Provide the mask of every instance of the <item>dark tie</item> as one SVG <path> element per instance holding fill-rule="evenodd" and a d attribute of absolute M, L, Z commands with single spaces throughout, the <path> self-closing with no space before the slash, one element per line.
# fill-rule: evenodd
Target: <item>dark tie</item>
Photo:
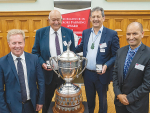
<path fill-rule="evenodd" d="M 25 102 L 27 100 L 27 96 L 25 84 L 24 73 L 22 64 L 20 60 L 22 59 L 20 58 L 15 58 L 18 60 L 17 67 L 18 71 L 18 75 L 20 83 L 21 91 L 22 102 Z"/>
<path fill-rule="evenodd" d="M 125 80 L 126 76 L 126 75 L 129 69 L 129 67 L 131 63 L 135 53 L 134 51 L 131 51 L 128 58 L 125 63 L 124 68 L 124 72 L 123 77 Z"/>
<path fill-rule="evenodd" d="M 61 54 L 60 49 L 59 41 L 58 36 L 56 31 L 55 34 L 56 35 L 55 38 L 55 42 L 57 55 L 60 55 Z"/>

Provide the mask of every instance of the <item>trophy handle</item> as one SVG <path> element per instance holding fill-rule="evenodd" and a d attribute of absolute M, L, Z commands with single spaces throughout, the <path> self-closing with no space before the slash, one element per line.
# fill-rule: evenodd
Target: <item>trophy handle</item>
<path fill-rule="evenodd" d="M 56 63 L 57 61 L 56 57 L 50 57 L 49 61 L 50 60 L 51 69 L 52 68 L 54 72 L 58 75 L 59 78 L 60 76 L 61 75 L 57 73 L 53 67 L 52 62 L 53 59 Z"/>
<path fill-rule="evenodd" d="M 82 57 L 82 61 L 81 59 L 80 63 L 84 61 L 83 60 L 85 60 L 85 65 L 82 71 L 78 74 L 75 76 L 78 78 L 80 74 L 84 71 L 87 65 L 87 58 L 83 57 Z M 81 67 L 80 65 L 79 67 Z"/>

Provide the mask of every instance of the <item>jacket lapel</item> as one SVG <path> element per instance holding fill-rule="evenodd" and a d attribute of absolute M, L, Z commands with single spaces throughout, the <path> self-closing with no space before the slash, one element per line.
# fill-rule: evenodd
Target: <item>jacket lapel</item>
<path fill-rule="evenodd" d="M 101 36 L 100 43 L 98 44 L 104 43 L 104 42 L 106 38 L 106 29 L 107 28 L 103 27 L 102 35 Z"/>
<path fill-rule="evenodd" d="M 141 46 L 135 55 L 129 67 L 129 69 L 127 73 L 126 78 L 128 77 L 131 71 L 134 67 L 138 60 L 140 58 L 144 51 L 145 47 L 143 44 Z"/>
<path fill-rule="evenodd" d="M 68 45 L 68 38 L 66 36 L 66 32 L 63 27 L 61 27 L 62 39 L 63 51 L 66 51 L 67 50 L 67 46 L 64 45 L 65 40 Z"/>
<path fill-rule="evenodd" d="M 104 26 L 103 29 L 101 37 L 99 44 L 105 43 L 104 42 L 106 38 L 106 28 Z M 97 56 L 100 54 L 100 47 L 98 47 Z"/>
<path fill-rule="evenodd" d="M 50 53 L 49 44 L 50 46 L 49 42 L 49 38 L 50 30 L 50 26 L 48 27 L 47 28 L 45 31 L 43 38 L 43 45 L 44 45 L 46 50 L 49 57 L 52 57 L 50 55 Z"/>
<path fill-rule="evenodd" d="M 8 55 L 8 61 L 11 67 L 16 78 L 19 84 L 20 87 L 20 85 L 19 78 L 17 72 L 13 59 L 12 55 L 11 54 L 10 52 Z"/>
<path fill-rule="evenodd" d="M 91 27 L 87 32 L 87 34 L 85 34 L 85 43 L 86 41 L 84 48 L 85 46 L 85 51 L 86 49 L 85 53 L 87 53 L 88 42 L 90 37 L 91 31 Z"/>
<path fill-rule="evenodd" d="M 126 57 L 129 47 L 129 46 L 130 45 L 126 46 L 124 50 L 122 51 L 120 57 L 121 55 L 121 60 L 118 62 L 122 63 L 120 65 L 120 71 L 119 71 L 121 76 L 120 76 L 123 83 L 123 77 L 124 65 Z"/>
<path fill-rule="evenodd" d="M 26 52 L 24 52 L 25 54 L 25 59 L 27 72 L 28 84 L 30 83 L 29 79 L 30 73 L 30 58 Z M 29 84 L 29 86 L 30 86 L 30 85 Z"/>

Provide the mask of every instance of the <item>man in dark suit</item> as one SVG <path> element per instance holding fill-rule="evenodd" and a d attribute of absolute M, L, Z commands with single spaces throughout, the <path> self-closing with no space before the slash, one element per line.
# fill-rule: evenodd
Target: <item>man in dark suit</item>
<path fill-rule="evenodd" d="M 21 30 L 14 29 L 9 31 L 7 37 L 7 39 L 11 52 L 5 56 L 1 58 L 0 59 L 0 113 L 36 113 L 36 111 L 40 111 L 42 108 L 44 103 L 45 83 L 43 75 L 42 68 L 38 62 L 38 56 L 28 53 L 24 52 L 25 40 L 25 33 Z"/>
<path fill-rule="evenodd" d="M 83 74 L 86 93 L 89 111 L 90 113 L 94 113 L 95 104 L 95 100 L 96 90 L 99 96 L 99 113 L 107 113 L 107 94 L 108 84 L 109 84 L 112 77 L 112 71 L 114 64 L 116 56 L 116 52 L 119 47 L 119 40 L 116 32 L 103 26 L 103 23 L 105 19 L 104 11 L 103 8 L 97 7 L 96 7 L 91 10 L 91 15 L 90 20 L 92 23 L 93 27 L 89 29 L 83 31 L 81 44 L 80 45 L 76 47 L 75 51 L 78 53 L 83 51 L 83 56 L 87 58 L 88 60 L 87 66 Z M 97 74 L 96 67 L 99 67 L 100 70 L 102 70 L 102 72 Z M 83 66 L 84 68 L 84 64 L 83 62 Z"/>
<path fill-rule="evenodd" d="M 58 78 L 58 75 L 54 73 L 55 72 L 51 69 L 47 69 L 47 67 L 46 62 L 49 61 L 49 58 L 52 57 L 56 56 L 61 54 L 62 52 L 67 50 L 67 44 L 71 42 L 70 49 L 72 51 L 76 50 L 75 49 L 73 32 L 69 29 L 64 27 L 61 27 L 62 19 L 60 12 L 56 10 L 54 10 L 50 12 L 49 16 L 49 20 L 50 26 L 39 29 L 36 33 L 34 47 L 33 45 L 32 52 L 33 54 L 37 54 L 38 55 L 40 64 L 42 65 L 46 83 L 45 86 L 46 91 L 45 98 L 45 103 L 43 107 L 43 113 L 47 113 L 49 107 L 56 88 L 60 86 L 64 81 L 60 78 Z M 57 67 L 55 63 L 53 68 L 58 69 L 54 67 Z"/>
<path fill-rule="evenodd" d="M 117 54 L 115 63 L 115 67 L 113 73 L 113 82 L 115 97 L 115 99 L 116 113 L 148 113 L 149 111 L 149 102 L 150 82 L 150 48 L 145 45 L 142 43 L 142 39 L 144 35 L 143 28 L 140 22 L 133 22 L 128 25 L 126 35 L 126 40 L 130 44 L 126 46 L 121 48 L 117 51 Z"/>

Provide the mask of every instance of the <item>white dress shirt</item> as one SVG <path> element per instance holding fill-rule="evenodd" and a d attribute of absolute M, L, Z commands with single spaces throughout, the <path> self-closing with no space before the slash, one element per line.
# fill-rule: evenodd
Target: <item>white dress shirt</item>
<path fill-rule="evenodd" d="M 57 57 L 56 47 L 55 42 L 55 35 L 56 37 L 55 32 L 50 26 L 49 40 L 49 44 L 50 52 L 51 57 Z M 61 55 L 63 51 L 62 37 L 61 30 L 61 29 L 60 27 L 58 31 L 57 30 L 57 34 L 59 41 L 60 49 Z M 57 65 L 56 65 L 55 61 L 53 61 L 54 67 L 54 69 L 57 69 Z"/>
<path fill-rule="evenodd" d="M 25 58 L 24 51 L 23 54 L 18 58 L 21 58 L 21 62 L 23 67 L 24 74 L 25 84 L 27 96 L 27 100 L 31 99 L 30 98 L 30 92 L 28 82 L 27 71 Z M 13 60 L 18 74 L 18 72 L 17 65 L 18 61 L 19 60 L 15 59 L 19 57 L 15 56 L 11 51 L 11 54 L 13 58 Z"/>

